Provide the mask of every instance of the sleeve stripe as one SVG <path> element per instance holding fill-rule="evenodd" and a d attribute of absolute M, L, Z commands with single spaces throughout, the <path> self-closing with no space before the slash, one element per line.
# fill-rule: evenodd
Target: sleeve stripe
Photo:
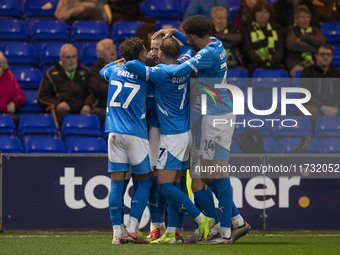
<path fill-rule="evenodd" d="M 146 68 L 146 81 L 149 81 L 149 68 Z"/>
<path fill-rule="evenodd" d="M 183 63 L 185 63 L 191 67 L 197 74 L 198 70 L 191 62 L 187 61 L 185 62 Z"/>

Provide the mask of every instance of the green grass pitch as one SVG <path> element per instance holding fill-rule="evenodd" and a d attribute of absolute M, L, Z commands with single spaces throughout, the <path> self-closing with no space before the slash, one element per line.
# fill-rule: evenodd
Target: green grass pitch
<path fill-rule="evenodd" d="M 340 254 L 340 231 L 256 231 L 252 231 L 249 235 L 242 238 L 232 245 L 200 245 L 196 244 L 168 245 L 137 245 L 133 244 L 119 245 L 111 245 L 112 236 L 111 232 L 92 231 L 90 232 L 68 232 L 14 231 L 5 231 L 0 234 L 0 254 L 3 255 L 11 254 L 15 255 L 28 254 L 63 254 L 93 254 L 142 255 L 165 254 L 178 255 L 183 254 L 187 255 L 192 254 L 198 255 L 203 254 L 232 254 L 236 255 L 247 254 L 274 255 L 285 254 L 301 254 L 305 255 L 312 254 L 324 254 L 331 255 Z"/>

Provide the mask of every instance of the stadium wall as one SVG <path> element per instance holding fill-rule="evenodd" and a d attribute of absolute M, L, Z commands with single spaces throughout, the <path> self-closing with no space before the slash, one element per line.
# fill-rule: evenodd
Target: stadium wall
<path fill-rule="evenodd" d="M 108 191 L 110 187 L 110 180 L 107 173 L 107 154 L 102 154 L 1 154 L 0 169 L 0 229 L 6 230 L 47 230 L 52 229 L 69 230 L 73 229 L 100 230 L 111 230 L 107 201 Z M 240 154 L 231 156 L 230 163 L 231 167 L 231 180 L 233 188 L 233 198 L 242 215 L 251 225 L 255 229 L 340 229 L 340 222 L 337 217 L 340 209 L 340 183 L 339 154 L 297 154 L 287 154 L 283 155 L 275 154 Z M 128 216 L 133 189 L 130 181 L 125 198 L 125 221 Z M 149 219 L 149 212 L 146 208 L 142 220 L 141 227 L 147 227 Z M 194 221 L 188 215 L 185 226 L 188 230 L 194 228 Z M 241 173 L 242 167 L 250 171 Z M 255 169 L 262 169 L 256 173 Z"/>

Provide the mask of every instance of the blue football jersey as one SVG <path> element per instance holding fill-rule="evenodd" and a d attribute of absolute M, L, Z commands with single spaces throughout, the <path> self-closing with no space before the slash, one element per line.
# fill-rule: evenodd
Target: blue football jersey
<path fill-rule="evenodd" d="M 100 75 L 105 79 L 109 81 L 108 95 L 106 116 L 105 129 L 106 132 L 114 132 L 137 136 L 146 139 L 148 139 L 146 117 L 146 100 L 149 86 L 148 82 L 134 74 L 127 71 L 125 64 L 119 67 L 112 63 L 106 66 L 100 71 Z"/>
<path fill-rule="evenodd" d="M 163 69 L 171 76 L 181 76 L 189 73 L 192 71 L 196 71 L 198 78 L 198 89 L 201 95 L 205 93 L 207 102 L 207 115 L 220 115 L 232 112 L 232 103 L 229 97 L 227 88 L 220 88 L 217 84 L 226 83 L 226 78 L 227 68 L 226 59 L 227 57 L 222 42 L 214 37 L 209 37 L 212 41 L 207 46 L 202 49 L 193 57 L 180 65 L 168 65 L 160 64 L 159 67 Z"/>
<path fill-rule="evenodd" d="M 177 77 L 170 77 L 163 69 L 156 67 L 148 67 L 138 61 L 134 60 L 127 63 L 126 65 L 128 70 L 141 76 L 155 85 L 155 97 L 157 114 L 160 125 L 160 133 L 163 135 L 186 133 L 190 128 L 190 78 L 188 74 Z"/>

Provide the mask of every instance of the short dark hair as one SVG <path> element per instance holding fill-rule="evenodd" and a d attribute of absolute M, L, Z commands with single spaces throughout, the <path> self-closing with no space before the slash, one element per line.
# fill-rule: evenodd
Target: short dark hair
<path fill-rule="evenodd" d="M 212 27 L 212 24 L 210 20 L 204 16 L 202 15 L 195 15 L 186 19 L 183 23 L 183 28 L 185 32 L 186 33 L 196 35 L 201 38 L 207 35 L 209 35 L 209 33 Z"/>
<path fill-rule="evenodd" d="M 141 39 L 137 38 L 131 38 L 124 41 L 123 41 L 119 47 L 119 50 L 122 57 L 127 61 L 138 59 L 140 54 L 145 48 Z"/>
<path fill-rule="evenodd" d="M 271 22 L 273 18 L 274 14 L 274 12 L 273 8 L 268 2 L 264 1 L 258 1 L 254 7 L 253 8 L 251 12 L 250 19 L 251 21 L 255 21 L 255 16 L 256 12 L 263 10 L 267 10 L 270 14 L 269 22 Z"/>
<path fill-rule="evenodd" d="M 177 59 L 180 54 L 180 47 L 179 43 L 175 39 L 171 37 L 168 37 L 163 39 L 160 45 L 160 49 L 167 58 L 172 58 Z"/>
<path fill-rule="evenodd" d="M 322 47 L 323 48 L 330 49 L 332 52 L 333 54 L 333 49 L 331 45 L 328 43 L 323 43 L 317 47 L 315 53 L 318 54 L 320 48 Z"/>

